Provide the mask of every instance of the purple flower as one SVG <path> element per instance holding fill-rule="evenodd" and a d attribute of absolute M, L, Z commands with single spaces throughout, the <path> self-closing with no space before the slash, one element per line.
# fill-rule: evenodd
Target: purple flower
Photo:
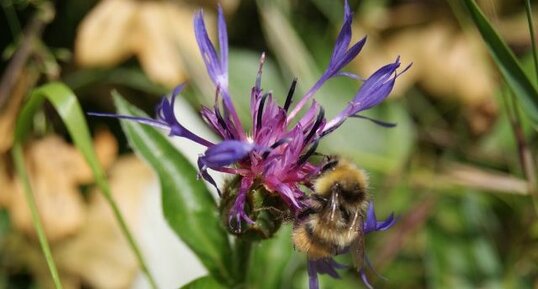
<path fill-rule="evenodd" d="M 289 116 L 290 119 L 294 117 L 306 103 L 310 99 L 314 96 L 315 92 L 317 92 L 327 80 L 335 76 L 344 76 L 349 75 L 344 72 L 341 72 L 342 68 L 345 66 L 359 54 L 366 42 L 366 36 L 353 45 L 348 50 L 352 34 L 352 15 L 351 10 L 346 0 L 345 5 L 344 22 L 338 35 L 328 67 L 321 77 L 305 95 L 298 103 Z"/>
<path fill-rule="evenodd" d="M 377 231 L 384 231 L 390 228 L 396 223 L 396 218 L 395 220 L 394 214 L 389 215 L 386 220 L 382 221 L 377 221 L 377 219 L 374 208 L 373 202 L 370 202 L 368 207 L 366 220 L 364 224 L 364 228 L 365 234 L 366 234 Z"/>
<path fill-rule="evenodd" d="M 334 278 L 340 278 L 336 270 L 339 269 L 347 268 L 347 266 L 338 263 L 332 258 L 324 258 L 320 259 L 314 260 L 309 259 L 307 265 L 307 269 L 309 277 L 309 289 L 319 289 L 318 274 L 327 274 Z M 377 231 L 384 231 L 393 226 L 397 222 L 392 213 L 385 221 L 378 221 L 375 212 L 373 202 L 369 202 L 366 219 L 363 224 L 364 233 L 367 234 Z M 368 265 L 368 267 L 372 268 L 371 264 L 370 264 L 366 255 L 365 256 L 365 264 L 359 264 L 359 273 L 363 282 L 367 288 L 371 289 L 373 288 L 367 278 L 364 265 Z M 348 248 L 341 253 L 349 252 L 349 248 Z"/>
<path fill-rule="evenodd" d="M 242 180 L 236 199 L 229 216 L 239 223 L 243 220 L 249 223 L 253 221 L 243 212 L 246 195 L 255 182 L 261 183 L 267 191 L 280 195 L 293 211 L 301 208 L 301 199 L 304 195 L 300 186 L 306 184 L 319 172 L 320 167 L 308 162 L 308 157 L 314 153 L 320 139 L 335 129 L 349 117 L 353 117 L 359 112 L 376 105 L 386 98 L 399 74 L 395 73 L 400 64 L 399 60 L 384 67 L 367 79 L 349 105 L 329 123 L 325 118 L 323 110 L 314 99 L 306 114 L 297 120 L 297 114 L 327 80 L 336 76 L 347 75 L 340 70 L 356 57 L 366 42 L 365 38 L 350 46 L 352 13 L 346 1 L 344 23 L 339 34 L 327 69 L 320 78 L 299 101 L 292 111 L 288 113 L 295 88 L 296 79 L 292 84 L 284 105 L 280 106 L 274 100 L 271 92 L 265 93 L 261 87 L 262 71 L 265 57 L 262 53 L 257 79 L 251 91 L 251 108 L 252 130 L 245 133 L 238 119 L 229 94 L 227 80 L 227 46 L 226 31 L 221 9 L 219 7 L 219 36 L 220 56 L 217 56 L 216 50 L 207 35 L 202 13 L 197 14 L 195 18 L 195 28 L 197 40 L 209 74 L 217 90 L 217 98 L 213 107 L 204 107 L 201 112 L 204 120 L 225 142 L 234 141 L 225 146 L 237 146 L 237 150 L 227 149 L 229 156 L 218 156 L 233 162 L 214 165 L 207 164 L 205 159 L 211 159 L 213 152 L 210 147 L 199 161 L 201 172 L 208 168 L 241 176 Z M 203 178 L 214 184 L 208 173 L 202 173 Z"/>
<path fill-rule="evenodd" d="M 219 190 L 219 186 L 210 175 L 209 170 L 218 171 L 235 176 L 236 182 L 227 217 L 231 228 L 234 221 L 240 232 L 242 223 L 251 224 L 256 220 L 245 211 L 250 192 L 262 187 L 265 193 L 278 196 L 293 215 L 308 205 L 304 203 L 304 187 L 309 187 L 322 168 L 322 164 L 311 163 L 309 159 L 316 151 L 319 141 L 342 125 L 349 118 L 364 118 L 384 126 L 394 126 L 360 115 L 361 112 L 379 104 L 388 97 L 398 77 L 408 69 L 410 65 L 398 72 L 401 63 L 399 57 L 393 62 L 382 67 L 367 78 L 348 104 L 334 118 L 327 120 L 323 109 L 314 98 L 317 91 L 331 78 L 343 76 L 361 80 L 358 76 L 341 70 L 359 54 L 366 42 L 366 37 L 352 44 L 352 12 L 346 0 L 343 24 L 337 37 L 329 63 L 323 74 L 299 100 L 293 108 L 291 106 L 297 80 L 293 80 L 284 104 L 276 103 L 271 92 L 265 92 L 261 85 L 265 53 L 261 57 L 256 79 L 250 94 L 250 109 L 251 125 L 243 126 L 237 113 L 230 94 L 228 80 L 228 43 L 226 25 L 221 7 L 218 8 L 218 51 L 209 38 L 205 24 L 202 10 L 194 16 L 195 36 L 205 65 L 216 91 L 214 104 L 210 107 L 201 107 L 201 118 L 222 140 L 214 144 L 183 126 L 174 113 L 175 99 L 184 88 L 183 84 L 174 89 L 169 98 L 164 96 L 156 109 L 155 119 L 113 114 L 89 113 L 93 115 L 127 119 L 166 130 L 170 136 L 187 138 L 205 147 L 205 151 L 198 159 L 199 176 Z M 309 289 L 318 289 L 318 274 L 327 274 L 335 278 L 339 278 L 337 270 L 346 267 L 337 263 L 331 258 L 308 261 Z M 389 229 L 395 222 L 393 214 L 383 221 L 377 221 L 373 204 L 370 202 L 363 227 L 365 234 Z M 367 287 L 371 288 L 365 274 L 365 264 L 369 266 L 368 258 L 364 264 L 358 264 L 361 277 Z M 299 113 L 310 101 L 310 106 L 300 118 Z M 248 132 L 243 127 L 252 127 Z"/>
<path fill-rule="evenodd" d="M 195 36 L 208 73 L 216 89 L 215 104 L 211 107 L 202 107 L 201 112 L 202 119 L 222 140 L 217 143 L 213 143 L 192 132 L 182 125 L 174 113 L 174 100 L 183 88 L 182 84 L 172 92 L 170 99 L 164 97 L 157 108 L 157 115 L 155 119 L 109 114 L 93 113 L 92 115 L 113 117 L 127 119 L 167 130 L 170 136 L 184 137 L 204 146 L 206 150 L 198 159 L 199 175 L 218 190 L 218 186 L 211 176 L 209 170 L 222 172 L 240 177 L 239 188 L 229 215 L 229 221 L 235 220 L 240 226 L 242 221 L 249 223 L 254 222 L 244 211 L 247 196 L 254 186 L 262 186 L 268 193 L 279 196 L 293 213 L 302 209 L 303 187 L 308 186 L 321 169 L 320 165 L 309 162 L 309 157 L 315 152 L 320 139 L 336 129 L 349 117 L 362 117 L 357 114 L 382 102 L 392 90 L 395 80 L 402 73 L 397 73 L 397 68 L 401 65 L 399 59 L 381 68 L 366 80 L 347 106 L 334 119 L 326 120 L 323 108 L 314 99 L 315 94 L 328 79 L 340 76 L 353 76 L 341 70 L 357 56 L 366 42 L 364 38 L 350 46 L 352 14 L 347 0 L 345 4 L 344 22 L 338 36 L 327 68 L 320 78 L 301 98 L 289 113 L 297 80 L 293 81 L 283 107 L 276 103 L 271 92 L 265 92 L 261 86 L 262 74 L 265 55 L 262 55 L 256 80 L 250 94 L 250 111 L 252 123 L 250 131 L 245 131 L 232 101 L 228 85 L 228 43 L 226 25 L 221 7 L 218 8 L 218 51 L 209 38 L 201 10 L 194 18 Z M 311 100 L 310 107 L 302 117 L 298 117 L 298 112 Z"/>
<path fill-rule="evenodd" d="M 367 79 L 365 81 L 355 96 L 343 110 L 334 118 L 328 122 L 324 129 L 324 134 L 330 133 L 336 129 L 349 117 L 358 117 L 367 118 L 358 115 L 358 113 L 377 105 L 387 98 L 389 94 L 392 90 L 395 83 L 396 78 L 407 70 L 411 65 L 407 66 L 402 72 L 398 73 L 395 71 L 400 67 L 399 56 L 394 63 L 388 64 L 382 67 L 373 74 Z"/>
<path fill-rule="evenodd" d="M 332 258 L 321 258 L 323 259 L 312 260 L 308 260 L 307 265 L 307 270 L 309 278 L 309 289 L 319 289 L 318 274 L 327 274 L 334 278 L 341 278 L 336 270 L 341 269 L 347 268 L 347 266 L 338 263 Z"/>
<path fill-rule="evenodd" d="M 95 113 L 91 112 L 87 115 L 106 117 L 111 117 L 131 120 L 148 125 L 162 129 L 169 130 L 169 136 L 185 137 L 206 147 L 214 146 L 214 144 L 195 134 L 179 123 L 174 114 L 174 107 L 175 99 L 180 92 L 184 89 L 184 83 L 175 88 L 171 94 L 170 101 L 167 97 L 163 97 L 156 108 L 156 119 L 152 119 L 146 118 L 104 113 Z"/>

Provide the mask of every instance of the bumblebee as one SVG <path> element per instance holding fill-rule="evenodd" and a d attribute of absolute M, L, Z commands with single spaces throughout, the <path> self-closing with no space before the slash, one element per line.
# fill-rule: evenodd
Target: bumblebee
<path fill-rule="evenodd" d="M 296 249 L 307 254 L 308 258 L 314 260 L 334 256 L 349 248 L 354 256 L 355 265 L 359 267 L 363 265 L 364 255 L 364 223 L 370 197 L 367 190 L 368 182 L 366 173 L 350 162 L 339 158 L 332 158 L 324 167 L 320 175 L 313 183 L 313 193 L 308 196 L 306 200 L 307 207 L 295 220 L 293 228 L 293 242 Z"/>

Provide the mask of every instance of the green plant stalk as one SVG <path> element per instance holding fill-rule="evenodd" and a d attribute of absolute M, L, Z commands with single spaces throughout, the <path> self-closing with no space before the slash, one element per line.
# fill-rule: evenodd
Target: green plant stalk
<path fill-rule="evenodd" d="M 521 125 L 521 116 L 517 108 L 518 108 L 517 99 L 510 93 L 508 97 L 503 92 L 503 101 L 514 136 L 518 151 L 518 155 L 522 171 L 527 181 L 528 192 L 533 201 L 535 212 L 538 216 L 538 196 L 535 173 L 535 167 L 533 163 L 533 159 L 527 144 Z M 508 98 L 512 101 L 510 102 Z"/>
<path fill-rule="evenodd" d="M 248 272 L 250 258 L 252 247 L 252 242 L 248 240 L 243 240 L 236 237 L 234 247 L 235 258 L 236 258 L 235 262 L 237 270 L 236 273 L 236 280 L 238 280 L 240 286 L 244 284 L 247 276 L 246 272 Z"/>
<path fill-rule="evenodd" d="M 525 2 L 525 6 L 526 14 L 528 22 L 531 41 L 532 48 L 533 58 L 537 80 L 538 80 L 538 53 L 536 47 L 535 35 L 533 19 L 532 14 L 532 12 L 530 0 L 526 0 Z"/>
<path fill-rule="evenodd" d="M 523 171 L 527 180 L 528 185 L 529 193 L 533 199 L 534 206 L 537 214 L 538 214 L 538 193 L 536 183 L 536 172 L 531 152 L 530 152 L 521 124 L 521 115 L 518 109 L 519 107 L 516 98 L 511 94 L 513 114 L 515 119 L 514 126 L 514 132 L 518 146 L 520 160 Z"/>
<path fill-rule="evenodd" d="M 36 230 L 39 242 L 44 255 L 56 289 L 63 289 L 61 282 L 54 260 L 53 261 L 51 250 L 46 237 L 38 212 L 35 199 L 25 167 L 22 147 L 20 143 L 16 143 L 11 152 L 14 160 L 17 172 L 21 179 L 24 187 L 25 197 L 29 206 L 33 223 Z"/>
<path fill-rule="evenodd" d="M 4 13 L 7 19 L 8 25 L 12 34 L 13 40 L 16 41 L 20 36 L 21 38 L 21 26 L 14 8 L 13 7 L 14 3 L 11 1 L 6 1 L 1 4 L 4 11 Z"/>
<path fill-rule="evenodd" d="M 20 145 L 25 137 L 26 133 L 30 130 L 32 118 L 45 99 L 49 100 L 61 117 L 75 145 L 84 157 L 90 167 L 100 189 L 112 209 L 113 213 L 119 224 L 123 234 L 126 238 L 143 272 L 146 276 L 152 288 L 157 289 L 156 283 L 144 261 L 141 253 L 116 203 L 113 199 L 110 188 L 106 180 L 106 176 L 98 161 L 92 145 L 90 136 L 84 115 L 75 95 L 69 88 L 62 83 L 56 82 L 52 82 L 35 89 L 32 93 L 28 101 L 24 106 L 17 120 L 15 131 L 15 146 Z M 19 159 L 23 160 L 22 151 Z"/>

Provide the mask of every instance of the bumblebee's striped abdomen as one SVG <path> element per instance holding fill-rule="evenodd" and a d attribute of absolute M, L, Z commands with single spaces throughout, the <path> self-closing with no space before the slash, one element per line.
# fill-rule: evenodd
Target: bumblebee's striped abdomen
<path fill-rule="evenodd" d="M 312 259 L 317 259 L 336 255 L 339 252 L 349 245 L 357 236 L 357 232 L 354 230 L 350 230 L 349 223 L 338 221 L 340 218 L 332 220 L 328 218 L 322 218 L 318 215 L 312 215 L 299 224 L 296 224 L 293 233 L 293 241 L 297 250 L 304 252 Z"/>

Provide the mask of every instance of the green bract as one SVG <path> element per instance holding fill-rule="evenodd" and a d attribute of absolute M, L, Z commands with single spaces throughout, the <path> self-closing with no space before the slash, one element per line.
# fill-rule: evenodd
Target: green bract
<path fill-rule="evenodd" d="M 168 138 L 152 127 L 139 124 L 135 122 L 122 120 L 122 127 L 132 148 L 152 166 L 159 178 L 161 187 L 163 213 L 171 228 L 192 250 L 212 275 L 224 284 L 234 284 L 234 278 L 232 262 L 232 252 L 226 232 L 219 222 L 217 205 L 204 183 L 197 180 L 197 171 L 179 151 L 170 143 Z M 115 93 L 115 102 L 119 113 L 137 116 L 145 116 L 145 114 L 122 99 L 119 94 Z"/>

